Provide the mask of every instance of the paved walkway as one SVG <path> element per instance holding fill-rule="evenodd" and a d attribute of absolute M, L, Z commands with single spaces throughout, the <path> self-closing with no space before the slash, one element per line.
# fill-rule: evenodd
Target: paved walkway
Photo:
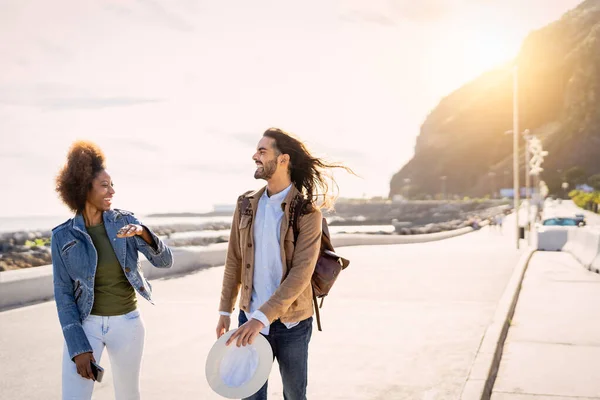
<path fill-rule="evenodd" d="M 482 337 L 494 314 L 496 307 L 520 255 L 514 248 L 513 232 L 507 220 L 504 234 L 484 228 L 480 231 L 444 241 L 409 245 L 355 247 L 343 248 L 339 251 L 353 261 L 343 274 L 323 309 L 324 332 L 314 331 L 311 343 L 309 398 L 333 400 L 398 399 L 453 400 L 459 397 Z M 178 278 L 153 281 L 156 306 L 140 301 L 140 307 L 148 330 L 142 372 L 143 399 L 218 399 L 205 382 L 204 371 L 206 356 L 215 339 L 214 333 L 223 268 L 219 267 Z M 0 399 L 59 399 L 62 340 L 54 302 L 0 312 Z M 95 386 L 94 400 L 114 399 L 109 359 L 105 355 L 101 363 L 108 371 L 104 382 Z M 275 364 L 269 387 L 270 399 L 282 398 L 279 373 Z"/>
<path fill-rule="evenodd" d="M 522 290 L 505 345 L 498 376 L 494 386 L 492 400 L 537 400 L 600 399 L 600 321 L 600 275 L 585 270 L 569 253 L 553 252 L 536 252 L 531 259 L 523 284 Z"/>

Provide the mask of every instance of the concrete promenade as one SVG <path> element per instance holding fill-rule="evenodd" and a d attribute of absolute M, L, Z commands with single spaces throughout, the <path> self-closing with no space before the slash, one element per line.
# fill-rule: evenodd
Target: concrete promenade
<path fill-rule="evenodd" d="M 529 263 L 513 320 L 505 344 L 498 375 L 493 389 L 492 400 L 577 400 L 600 399 L 600 380 L 598 376 L 600 369 L 600 324 L 598 320 L 600 304 L 600 276 L 585 269 L 568 253 L 558 252 L 536 252 Z"/>
<path fill-rule="evenodd" d="M 481 341 L 521 253 L 514 249 L 513 230 L 508 218 L 503 233 L 487 228 L 462 236 L 437 242 L 403 245 L 347 247 L 339 251 L 353 261 L 348 270 L 344 272 L 322 311 L 324 332 L 314 331 L 311 343 L 309 399 L 455 399 L 459 397 Z M 223 268 L 215 267 L 184 276 L 153 281 L 156 306 L 141 301 L 140 306 L 147 329 L 147 334 L 141 381 L 144 399 L 217 399 L 205 381 L 204 366 L 207 353 L 214 342 L 218 300 Z M 53 301 L 0 312 L 0 399 L 58 399 L 60 395 L 62 337 Z M 113 399 L 113 391 L 109 360 L 105 353 L 101 363 L 107 371 L 105 382 L 96 385 L 93 399 Z M 282 398 L 279 372 L 275 363 L 269 388 L 270 398 Z"/>

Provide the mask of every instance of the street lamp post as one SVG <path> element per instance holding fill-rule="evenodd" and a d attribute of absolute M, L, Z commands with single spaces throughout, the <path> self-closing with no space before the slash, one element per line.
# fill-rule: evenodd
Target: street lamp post
<path fill-rule="evenodd" d="M 531 183 L 530 152 L 530 139 L 533 137 L 529 134 L 530 132 L 528 128 L 523 132 L 523 136 L 525 140 L 525 182 L 526 192 L 525 194 L 528 205 L 531 199 L 530 193 Z M 529 216 L 528 221 L 529 223 Z"/>
<path fill-rule="evenodd" d="M 514 203 L 516 222 L 516 247 L 519 248 L 520 231 L 519 220 L 520 193 L 519 174 L 519 130 L 518 95 L 518 66 L 513 67 L 513 129 L 505 132 L 505 134 L 513 133 L 513 181 Z M 525 174 L 526 191 L 525 196 L 528 205 L 530 197 L 530 189 L 529 148 L 528 144 L 530 137 L 528 128 L 521 134 L 524 136 L 526 143 L 525 155 L 526 159 Z M 529 222 L 529 207 L 527 210 L 527 222 Z"/>
<path fill-rule="evenodd" d="M 519 215 L 519 205 L 520 201 L 519 184 L 519 143 L 518 139 L 519 133 L 518 98 L 518 67 L 515 65 L 513 72 L 513 179 L 514 201 L 514 205 L 516 224 L 515 232 L 516 234 L 516 248 L 519 249 L 520 238 Z"/>

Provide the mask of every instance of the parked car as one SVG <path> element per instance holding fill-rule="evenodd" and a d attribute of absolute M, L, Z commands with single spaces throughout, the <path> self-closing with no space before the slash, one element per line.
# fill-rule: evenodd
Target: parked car
<path fill-rule="evenodd" d="M 543 220 L 541 225 L 544 226 L 582 226 L 586 224 L 584 218 L 574 217 L 551 217 Z"/>

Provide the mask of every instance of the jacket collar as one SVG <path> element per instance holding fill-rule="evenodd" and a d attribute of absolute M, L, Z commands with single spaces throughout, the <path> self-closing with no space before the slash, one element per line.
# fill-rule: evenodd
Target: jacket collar
<path fill-rule="evenodd" d="M 85 225 L 85 221 L 81 213 L 77 213 L 73 219 L 73 228 L 80 231 L 85 232 L 87 230 Z M 109 223 L 114 223 L 116 220 L 116 216 L 119 214 L 113 210 L 110 210 L 103 212 L 103 221 L 106 225 Z"/>
<path fill-rule="evenodd" d="M 83 232 L 86 232 L 85 221 L 81 213 L 77 213 L 73 219 L 73 227 L 75 230 L 79 230 Z"/>
<path fill-rule="evenodd" d="M 116 222 L 117 218 L 121 216 L 117 211 L 110 209 L 112 210 L 110 210 L 103 212 L 103 220 L 106 224 L 108 222 L 112 223 Z"/>
<path fill-rule="evenodd" d="M 287 215 L 292 199 L 301 192 L 292 184 L 290 190 L 285 198 L 281 204 L 282 210 L 284 211 L 284 215 Z M 252 211 L 257 210 L 258 203 L 260 199 L 266 190 L 266 185 L 260 189 L 256 191 L 249 193 L 247 196 L 250 200 L 251 207 Z"/>

